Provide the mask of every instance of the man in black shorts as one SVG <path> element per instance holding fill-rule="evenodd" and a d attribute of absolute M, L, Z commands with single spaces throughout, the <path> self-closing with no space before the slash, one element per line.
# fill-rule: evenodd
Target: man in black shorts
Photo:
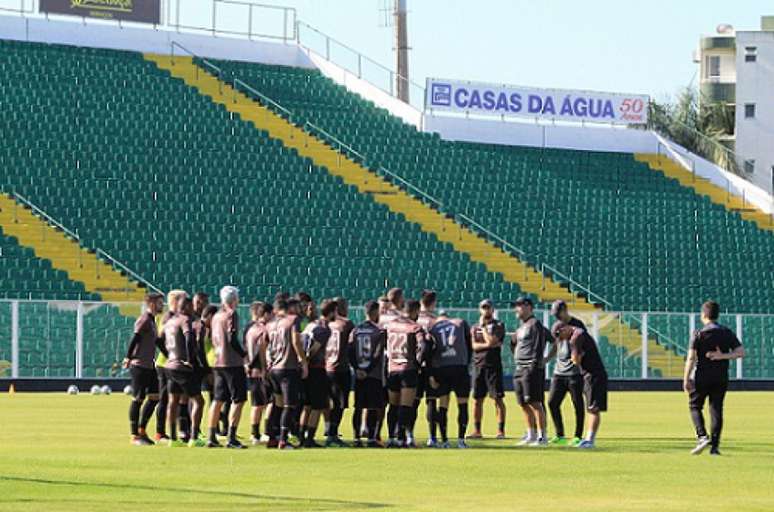
<path fill-rule="evenodd" d="M 533 314 L 533 301 L 527 297 L 519 297 L 512 305 L 521 324 L 512 336 L 511 345 L 515 368 L 513 380 L 516 397 L 524 415 L 527 432 L 520 442 L 519 446 L 543 446 L 547 445 L 546 430 L 546 413 L 543 405 L 544 399 L 545 375 L 545 360 L 544 355 L 546 344 L 553 341 L 550 333 Z"/>
<path fill-rule="evenodd" d="M 163 295 L 156 293 L 152 293 L 145 296 L 145 311 L 137 319 L 134 326 L 134 333 L 123 362 L 123 367 L 130 370 L 133 397 L 130 404 L 129 413 L 131 436 L 131 443 L 138 446 L 154 444 L 147 435 L 146 428 L 159 400 L 158 378 L 154 365 L 156 348 L 166 352 L 162 338 L 159 338 L 155 320 L 163 308 Z"/>
<path fill-rule="evenodd" d="M 237 432 L 244 402 L 247 398 L 247 378 L 245 368 L 245 358 L 247 354 L 239 342 L 237 308 L 239 301 L 239 292 L 234 286 L 225 286 L 220 291 L 221 307 L 212 320 L 212 343 L 217 358 L 213 366 L 214 374 L 214 401 L 209 410 L 209 438 L 207 446 L 213 448 L 220 447 L 217 437 L 221 408 L 226 401 L 231 401 L 229 420 L 227 448 L 240 449 L 246 448 L 237 438 Z"/>
<path fill-rule="evenodd" d="M 480 318 L 478 322 L 471 327 L 471 334 L 475 374 L 474 397 L 474 431 L 468 438 L 479 440 L 482 436 L 483 403 L 487 396 L 494 400 L 498 425 L 497 439 L 505 439 L 506 406 L 504 401 L 503 374 L 501 351 L 505 336 L 505 325 L 495 317 L 495 309 L 491 300 L 485 299 L 479 303 Z"/>
<path fill-rule="evenodd" d="M 549 440 L 549 444 L 560 446 L 570 445 L 577 446 L 582 441 L 584 417 L 583 380 L 580 374 L 580 369 L 572 363 L 569 342 L 556 340 L 546 360 L 557 357 L 550 388 L 548 405 L 555 428 L 555 437 Z M 568 391 L 571 398 L 575 413 L 575 429 L 574 438 L 569 442 L 565 437 L 564 426 L 561 411 L 561 405 Z M 566 303 L 560 299 L 552 304 L 551 313 L 557 321 L 561 321 L 575 327 L 586 330 L 586 327 L 582 321 L 570 315 Z"/>
<path fill-rule="evenodd" d="M 405 314 L 388 323 L 386 327 L 387 335 L 388 378 L 387 383 L 389 403 L 388 422 L 391 437 L 387 447 L 397 447 L 416 448 L 412 427 L 415 421 L 414 401 L 418 382 L 418 368 L 423 356 L 421 352 L 424 342 L 424 329 L 417 323 L 420 307 L 419 301 L 410 300 L 405 302 Z"/>
<path fill-rule="evenodd" d="M 266 329 L 266 323 L 271 320 L 272 306 L 263 302 L 255 302 L 250 306 L 251 322 L 243 337 L 247 353 L 248 387 L 251 403 L 251 444 L 256 445 L 261 442 L 260 424 L 263 410 L 268 402 L 267 398 L 265 381 L 266 359 L 265 355 L 267 342 Z"/>
<path fill-rule="evenodd" d="M 447 431 L 449 398 L 451 391 L 455 393 L 458 409 L 457 423 L 458 427 L 458 435 L 457 448 L 466 448 L 465 435 L 469 419 L 468 414 L 468 401 L 471 389 L 471 379 L 469 369 L 472 353 L 472 348 L 470 327 L 465 320 L 458 318 L 450 318 L 442 311 L 429 328 L 430 335 L 433 339 L 432 350 L 429 359 L 429 384 L 439 401 L 438 421 L 441 437 L 440 448 L 450 448 Z"/>
<path fill-rule="evenodd" d="M 371 448 L 383 447 L 378 440 L 378 419 L 379 411 L 384 409 L 384 388 L 383 384 L 384 366 L 384 352 L 386 341 L 386 331 L 379 326 L 379 304 L 375 301 L 369 301 L 364 308 L 366 320 L 355 328 L 350 335 L 349 346 L 349 357 L 350 363 L 355 372 L 355 408 L 365 412 L 365 433 L 367 440 L 367 446 Z"/>
<path fill-rule="evenodd" d="M 595 447 L 595 441 L 601 420 L 601 413 L 607 411 L 607 385 L 608 379 L 606 371 L 598 350 L 596 341 L 584 330 L 561 321 L 557 321 L 552 327 L 551 331 L 556 340 L 567 340 L 570 346 L 572 362 L 580 369 L 584 384 L 584 394 L 588 412 L 587 431 L 585 439 L 576 446 L 581 449 L 590 449 Z"/>
<path fill-rule="evenodd" d="M 349 397 L 351 389 L 351 371 L 348 360 L 348 343 L 350 334 L 354 328 L 354 324 L 347 316 L 346 302 L 340 311 L 337 304 L 336 317 L 328 325 L 330 332 L 330 339 L 326 346 L 325 357 L 325 367 L 329 385 L 331 406 L 327 428 L 325 447 L 342 447 L 347 445 L 339 436 L 339 428 L 343 415 L 344 410 L 348 407 Z"/>
<path fill-rule="evenodd" d="M 707 446 L 711 446 L 710 454 L 719 456 L 719 445 L 723 422 L 723 405 L 728 386 L 729 360 L 742 358 L 746 353 L 739 340 L 731 330 L 717 323 L 719 316 L 719 305 L 713 301 L 703 303 L 701 314 L 703 328 L 695 332 L 691 340 L 685 366 L 683 388 L 689 395 L 689 406 L 692 420 L 694 424 L 698 441 L 691 454 L 699 455 Z M 702 410 L 708 397 L 711 419 L 711 437 L 708 438 Z"/>
<path fill-rule="evenodd" d="M 417 390 L 417 395 L 415 399 L 415 409 L 418 410 L 423 394 L 426 400 L 426 419 L 428 423 L 429 437 L 427 444 L 428 447 L 438 447 L 437 435 L 438 421 L 437 395 L 435 389 L 429 385 L 429 379 L 431 372 L 428 366 L 428 361 L 424 359 L 421 363 L 419 370 L 419 382 Z M 429 336 L 429 330 L 436 318 L 435 310 L 437 305 L 437 293 L 431 290 L 423 290 L 420 299 L 420 303 L 421 307 L 419 317 L 417 321 L 427 333 L 426 340 L 429 344 L 433 342 L 432 337 Z M 432 351 L 432 347 L 427 347 L 425 353 L 429 355 Z"/>
<path fill-rule="evenodd" d="M 167 359 L 164 352 L 160 352 L 155 360 L 155 364 L 159 383 L 158 387 L 159 391 L 159 400 L 156 411 L 156 430 L 155 439 L 157 442 L 162 441 L 169 441 L 169 437 L 166 434 L 166 424 L 169 394 L 167 373 L 164 367 Z M 182 300 L 187 297 L 187 293 L 183 290 L 176 289 L 167 292 L 167 311 L 163 314 L 160 322 L 158 335 L 160 339 L 164 340 L 164 333 L 163 329 L 166 322 L 175 315 Z"/>
<path fill-rule="evenodd" d="M 181 397 L 186 396 L 191 403 L 193 432 L 190 437 L 190 447 L 204 446 L 203 440 L 199 439 L 199 427 L 204 403 L 201 394 L 201 382 L 197 375 L 197 347 L 191 319 L 193 314 L 192 301 L 186 296 L 182 301 L 175 315 L 164 324 L 165 345 L 168 355 L 165 367 L 168 379 L 169 401 L 167 414 L 170 432 L 170 446 L 182 446 L 184 442 L 177 440 L 177 419 Z"/>
<path fill-rule="evenodd" d="M 275 447 L 286 451 L 295 448 L 288 440 L 291 428 L 295 428 L 294 420 L 295 410 L 299 404 L 301 381 L 308 376 L 308 364 L 299 329 L 300 320 L 297 312 L 297 306 L 291 306 L 290 302 L 280 298 L 274 304 L 275 316 L 266 326 L 269 343 L 267 349 L 270 371 L 269 376 L 274 397 L 274 401 L 269 422 L 272 434 L 279 432 L 279 440 L 272 439 L 267 445 L 268 449 Z"/>
<path fill-rule="evenodd" d="M 315 441 L 315 435 L 321 413 L 328 408 L 330 391 L 328 378 L 325 367 L 326 361 L 326 348 L 331 337 L 330 323 L 336 318 L 337 304 L 333 301 L 324 299 L 319 310 L 322 317 L 318 317 L 314 303 L 310 303 L 310 321 L 301 334 L 302 341 L 306 355 L 309 369 L 307 377 L 303 379 L 304 395 L 304 412 L 302 416 L 301 445 L 306 448 L 318 448 L 322 446 Z"/>

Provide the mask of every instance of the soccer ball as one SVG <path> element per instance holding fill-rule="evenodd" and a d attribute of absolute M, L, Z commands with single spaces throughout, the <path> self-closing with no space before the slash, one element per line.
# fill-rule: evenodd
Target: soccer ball
<path fill-rule="evenodd" d="M 111 387 L 107 385 L 103 385 L 101 389 L 101 393 L 105 395 L 110 395 L 112 391 Z"/>
<path fill-rule="evenodd" d="M 101 394 L 101 390 L 100 386 L 96 385 L 93 385 L 90 390 L 90 393 L 93 395 L 97 395 Z"/>
<path fill-rule="evenodd" d="M 79 391 L 78 387 L 74 385 L 70 385 L 67 389 L 67 394 L 72 395 L 76 395 L 80 392 Z"/>
<path fill-rule="evenodd" d="M 125 395 L 132 395 L 133 393 L 133 389 L 131 385 L 127 385 L 127 387 L 126 385 L 123 391 Z"/>

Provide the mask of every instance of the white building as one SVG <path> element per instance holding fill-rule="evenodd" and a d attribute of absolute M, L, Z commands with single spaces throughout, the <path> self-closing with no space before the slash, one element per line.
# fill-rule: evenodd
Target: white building
<path fill-rule="evenodd" d="M 736 152 L 741 161 L 740 163 L 752 181 L 769 190 L 774 186 L 774 16 L 762 16 L 760 30 L 736 31 L 726 25 L 718 26 L 718 34 L 701 38 L 698 59 L 700 66 L 700 89 L 703 101 L 727 103 L 735 108 L 735 131 L 726 137 L 726 145 Z"/>

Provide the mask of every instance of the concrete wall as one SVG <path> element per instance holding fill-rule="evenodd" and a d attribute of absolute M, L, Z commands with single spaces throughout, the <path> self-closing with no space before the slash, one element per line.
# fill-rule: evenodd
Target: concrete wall
<path fill-rule="evenodd" d="M 242 38 L 215 37 L 211 35 L 177 32 L 163 28 L 118 26 L 114 24 L 94 23 L 83 24 L 77 17 L 72 21 L 38 18 L 25 18 L 10 16 L 0 16 L 0 38 L 24 41 L 50 43 L 168 54 L 173 41 L 202 57 L 219 58 L 273 64 L 280 64 L 299 67 L 314 68 L 314 64 L 308 58 L 294 43 L 289 44 L 261 41 L 252 41 Z"/>

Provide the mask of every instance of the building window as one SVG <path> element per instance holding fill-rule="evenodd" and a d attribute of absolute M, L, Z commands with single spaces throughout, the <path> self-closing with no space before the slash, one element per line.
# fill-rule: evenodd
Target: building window
<path fill-rule="evenodd" d="M 757 60 L 757 47 L 753 46 L 746 46 L 745 49 L 745 62 L 756 62 Z"/>
<path fill-rule="evenodd" d="M 707 56 L 705 65 L 706 69 L 706 78 L 720 78 L 720 56 Z"/>
<path fill-rule="evenodd" d="M 755 118 L 756 109 L 756 105 L 753 103 L 746 103 L 744 106 L 744 113 L 745 119 L 748 119 Z"/>
<path fill-rule="evenodd" d="M 749 159 L 744 161 L 744 169 L 746 173 L 754 173 L 755 167 L 755 160 L 753 159 Z"/>

